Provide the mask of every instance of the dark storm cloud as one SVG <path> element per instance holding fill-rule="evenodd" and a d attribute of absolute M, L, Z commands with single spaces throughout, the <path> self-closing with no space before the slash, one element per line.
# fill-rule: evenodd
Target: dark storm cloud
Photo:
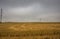
<path fill-rule="evenodd" d="M 53 22 L 55 18 L 56 19 L 55 21 L 60 21 L 60 19 L 57 19 L 56 20 L 57 16 L 59 18 L 60 17 L 59 13 L 60 15 L 60 0 L 0 0 L 0 8 L 3 8 L 4 12 L 3 11 L 4 15 L 3 13 L 3 18 L 6 22 L 7 20 L 10 21 L 14 21 L 14 20 L 17 21 L 34 21 L 32 20 L 37 21 L 39 21 L 40 18 L 46 19 L 50 20 L 51 18 L 52 16 L 53 20 L 52 20 Z M 49 17 L 50 19 L 48 19 Z M 15 19 L 16 19 L 17 20 L 15 20 Z"/>

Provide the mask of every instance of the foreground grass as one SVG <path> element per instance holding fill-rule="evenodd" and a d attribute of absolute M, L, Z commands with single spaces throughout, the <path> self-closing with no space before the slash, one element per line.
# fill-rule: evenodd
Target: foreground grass
<path fill-rule="evenodd" d="M 0 32 L 0 39 L 2 38 L 3 39 L 60 39 L 60 30 L 39 30 L 35 31 L 23 31 L 19 32 L 21 31 L 17 32 L 12 32 L 10 31 L 11 32 L 6 31 L 4 32 Z"/>

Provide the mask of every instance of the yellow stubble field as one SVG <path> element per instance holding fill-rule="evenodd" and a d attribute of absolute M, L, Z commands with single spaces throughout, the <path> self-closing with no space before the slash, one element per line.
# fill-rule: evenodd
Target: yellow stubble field
<path fill-rule="evenodd" d="M 21 22 L 19 23 L 15 22 L 13 23 L 9 22 L 7 23 L 0 23 L 0 39 L 60 39 L 60 22 Z"/>

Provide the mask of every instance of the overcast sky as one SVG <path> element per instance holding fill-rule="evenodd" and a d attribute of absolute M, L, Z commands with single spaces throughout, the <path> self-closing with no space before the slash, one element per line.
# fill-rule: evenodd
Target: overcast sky
<path fill-rule="evenodd" d="M 0 0 L 0 10 L 2 8 L 3 10 L 3 21 L 6 22 L 41 22 L 39 21 L 44 22 L 60 22 L 60 0 Z M 0 11 L 0 12 L 1 12 L 2 11 Z M 1 16 L 0 15 L 0 17 L 1 17 Z"/>

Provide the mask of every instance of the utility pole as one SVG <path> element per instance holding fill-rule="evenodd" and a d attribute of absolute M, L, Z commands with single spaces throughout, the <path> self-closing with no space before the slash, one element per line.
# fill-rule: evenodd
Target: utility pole
<path fill-rule="evenodd" d="M 40 17 L 40 23 L 42 19 Z"/>
<path fill-rule="evenodd" d="M 1 24 L 2 22 L 2 7 L 1 9 Z"/>

